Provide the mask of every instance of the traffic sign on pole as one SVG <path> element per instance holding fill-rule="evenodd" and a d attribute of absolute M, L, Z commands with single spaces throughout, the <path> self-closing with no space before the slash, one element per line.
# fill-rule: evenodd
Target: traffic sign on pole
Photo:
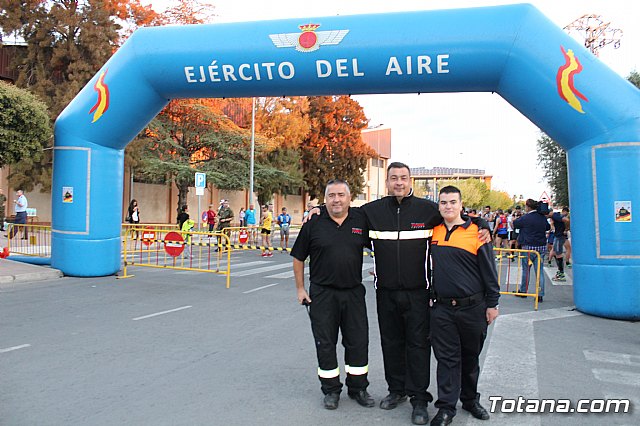
<path fill-rule="evenodd" d="M 204 189 L 206 186 L 206 173 L 196 172 L 195 175 L 195 182 L 196 194 L 198 197 L 198 211 L 201 211 L 200 204 L 200 197 L 204 195 Z M 198 229 L 200 232 L 201 228 L 200 222 L 198 224 Z"/>
<path fill-rule="evenodd" d="M 205 188 L 206 186 L 206 173 L 196 172 L 195 175 L 195 187 L 198 188 Z"/>

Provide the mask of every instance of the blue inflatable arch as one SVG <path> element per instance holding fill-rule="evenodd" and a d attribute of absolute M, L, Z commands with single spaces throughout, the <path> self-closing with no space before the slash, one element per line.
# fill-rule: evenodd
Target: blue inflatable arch
<path fill-rule="evenodd" d="M 631 319 L 640 319 L 640 115 L 640 91 L 612 71 L 529 4 L 498 7 L 209 25 L 181 26 L 139 29 L 113 56 L 61 114 L 56 123 L 54 153 L 52 266 L 74 276 L 103 276 L 119 272 L 124 148 L 172 98 L 273 96 L 437 92 L 496 92 L 568 150 L 569 160 L 574 258 L 574 300 L 579 310 L 601 316 Z M 638 213 L 630 217 L 616 217 L 620 205 Z M 73 202 L 64 199 L 65 189 L 73 187 Z"/>

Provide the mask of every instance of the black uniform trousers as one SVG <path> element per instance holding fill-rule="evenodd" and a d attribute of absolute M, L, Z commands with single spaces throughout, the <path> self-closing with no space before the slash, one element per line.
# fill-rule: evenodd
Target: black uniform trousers
<path fill-rule="evenodd" d="M 365 297 L 365 287 L 361 285 L 348 289 L 339 289 L 332 287 L 311 284 L 309 294 L 312 301 L 310 305 L 310 316 L 313 333 L 315 340 L 319 369 L 318 373 L 323 393 L 340 393 L 342 386 L 338 369 L 338 363 L 336 351 L 339 329 L 342 334 L 342 343 L 345 349 L 346 384 L 350 393 L 355 393 L 368 387 L 369 383 L 367 378 L 369 333 Z"/>
<path fill-rule="evenodd" d="M 429 294 L 427 289 L 401 290 L 390 290 L 378 288 L 376 295 L 378 316 L 385 374 L 389 392 L 411 395 L 412 400 L 431 401 L 431 396 L 427 391 L 430 381 L 430 367 L 431 345 L 429 339 Z"/>
<path fill-rule="evenodd" d="M 431 340 L 437 361 L 438 398 L 434 406 L 455 415 L 458 398 L 466 406 L 478 400 L 480 395 L 477 391 L 477 385 L 480 371 L 479 364 L 479 356 L 482 350 L 487 331 L 486 312 L 486 303 L 482 301 L 474 305 L 462 307 L 451 307 L 436 302 L 431 311 Z"/>

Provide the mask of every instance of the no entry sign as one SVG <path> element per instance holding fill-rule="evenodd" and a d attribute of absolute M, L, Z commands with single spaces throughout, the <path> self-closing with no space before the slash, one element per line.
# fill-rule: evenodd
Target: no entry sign
<path fill-rule="evenodd" d="M 244 228 L 242 228 L 239 232 L 239 241 L 242 245 L 243 244 L 247 243 L 248 239 L 248 233 L 246 229 Z"/>
<path fill-rule="evenodd" d="M 169 256 L 176 257 L 180 255 L 184 250 L 184 240 L 181 234 L 174 232 L 170 232 L 165 235 L 164 242 L 164 246 L 165 250 Z"/>
<path fill-rule="evenodd" d="M 141 239 L 143 244 L 147 246 L 151 245 L 155 240 L 156 236 L 156 235 L 155 231 L 151 228 L 145 228 L 142 233 L 142 237 Z"/>

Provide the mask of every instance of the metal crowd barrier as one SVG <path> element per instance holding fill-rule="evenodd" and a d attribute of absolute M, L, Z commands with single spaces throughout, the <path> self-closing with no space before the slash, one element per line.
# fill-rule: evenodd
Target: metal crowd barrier
<path fill-rule="evenodd" d="M 538 298 L 540 287 L 540 272 L 542 259 L 537 251 L 532 250 L 493 248 L 496 255 L 496 264 L 500 289 L 500 294 L 534 298 L 534 309 L 538 310 Z M 522 259 L 531 258 L 530 254 L 534 256 L 534 261 L 528 260 L 529 267 L 526 273 L 526 284 L 524 293 L 518 292 L 522 278 Z M 529 285 L 531 273 L 535 273 L 535 285 L 533 289 Z"/>
<path fill-rule="evenodd" d="M 123 250 L 123 274 L 117 278 L 129 278 L 133 276 L 128 274 L 128 267 L 134 266 L 205 272 L 226 275 L 226 288 L 230 288 L 230 258 L 231 250 L 228 236 L 222 233 L 194 232 L 185 232 L 169 229 L 160 229 L 148 227 L 130 227 L 124 235 Z M 226 256 L 226 263 L 222 260 Z M 135 246 L 134 250 L 128 249 Z"/>
<path fill-rule="evenodd" d="M 177 224 L 154 224 L 150 223 L 146 224 L 144 223 L 136 224 L 126 223 L 122 223 L 122 239 L 123 243 L 122 250 L 124 253 L 125 247 L 125 241 L 128 241 L 129 245 L 126 249 L 129 251 L 134 251 L 138 249 L 138 245 L 140 244 L 140 240 L 139 235 L 136 239 L 136 233 L 135 229 L 140 228 L 156 230 L 179 230 Z M 127 240 L 124 238 L 126 234 L 130 234 L 131 238 Z"/>
<path fill-rule="evenodd" d="M 228 227 L 221 231 L 228 235 L 233 248 L 238 249 L 261 249 L 258 245 L 262 242 L 261 235 L 261 228 L 258 224 L 254 226 L 234 227 Z M 295 238 L 301 229 L 301 225 L 291 225 L 289 233 L 289 245 L 292 246 Z M 280 229 L 278 225 L 274 223 L 271 230 L 271 241 L 273 245 L 275 241 L 280 242 Z M 271 250 L 276 249 L 273 246 Z"/>
<path fill-rule="evenodd" d="M 24 224 L 15 224 L 9 223 L 7 231 L 7 242 L 9 253 L 37 257 L 51 257 L 51 226 Z"/>

